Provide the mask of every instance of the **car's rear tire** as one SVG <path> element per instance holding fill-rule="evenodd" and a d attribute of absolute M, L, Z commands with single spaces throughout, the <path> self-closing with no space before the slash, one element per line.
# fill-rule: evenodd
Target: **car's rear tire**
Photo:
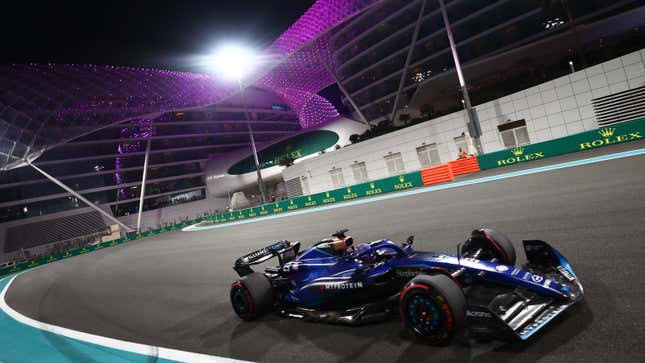
<path fill-rule="evenodd" d="M 464 294 L 460 286 L 450 276 L 442 274 L 434 275 L 420 275 L 412 279 L 403 289 L 400 296 L 400 311 L 401 319 L 407 331 L 414 336 L 433 345 L 448 345 L 453 338 L 464 326 L 466 320 L 465 315 L 466 303 Z"/>
<path fill-rule="evenodd" d="M 230 296 L 232 306 L 237 315 L 242 319 L 248 321 L 254 320 L 263 315 L 271 311 L 273 307 L 274 299 L 273 292 L 270 281 L 261 273 L 254 272 L 243 277 L 231 285 Z"/>
<path fill-rule="evenodd" d="M 468 257 L 481 248 L 482 253 L 478 259 L 485 260 L 495 258 L 498 263 L 512 266 L 515 265 L 516 259 L 516 254 L 515 249 L 510 239 L 505 235 L 497 230 L 482 228 L 472 232 L 469 240 L 463 245 L 461 252 L 462 255 Z"/>

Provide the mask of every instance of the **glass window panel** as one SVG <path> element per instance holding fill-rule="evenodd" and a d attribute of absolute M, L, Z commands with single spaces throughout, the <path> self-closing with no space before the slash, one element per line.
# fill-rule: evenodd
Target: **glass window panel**
<path fill-rule="evenodd" d="M 390 175 L 398 175 L 404 173 L 405 170 L 402 158 L 401 153 L 394 153 L 383 157 L 385 158 L 387 167 Z"/>
<path fill-rule="evenodd" d="M 431 164 L 431 158 L 426 145 L 421 147 L 417 148 L 417 154 L 420 164 L 422 168 L 426 168 L 430 166 Z"/>
<path fill-rule="evenodd" d="M 345 186 L 345 182 L 344 177 L 342 171 L 342 169 L 338 168 L 339 169 L 334 169 L 329 172 L 331 176 L 333 189 L 337 189 L 342 188 Z"/>
<path fill-rule="evenodd" d="M 515 135 L 517 143 L 517 144 L 521 145 L 525 145 L 530 143 L 529 135 L 528 134 L 527 129 L 524 125 L 524 127 L 520 127 L 516 129 L 515 130 Z"/>
<path fill-rule="evenodd" d="M 353 165 L 352 164 L 352 169 L 354 177 L 356 183 L 362 183 L 368 181 L 368 176 L 365 162 L 361 162 Z"/>
<path fill-rule="evenodd" d="M 500 133 L 503 141 L 504 147 L 511 147 L 516 146 L 515 136 L 514 138 L 513 130 L 507 130 Z"/>

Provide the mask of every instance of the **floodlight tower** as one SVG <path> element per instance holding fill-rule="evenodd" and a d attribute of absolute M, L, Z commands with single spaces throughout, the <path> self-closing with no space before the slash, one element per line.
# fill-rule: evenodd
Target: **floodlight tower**
<path fill-rule="evenodd" d="M 236 81 L 238 85 L 245 119 L 247 123 L 257 175 L 257 181 L 262 204 L 266 203 L 265 187 L 262 178 L 260 165 L 252 127 L 247 110 L 247 106 L 244 94 L 244 88 L 242 82 L 244 77 L 250 74 L 253 69 L 257 64 L 258 55 L 251 49 L 240 45 L 231 44 L 222 46 L 213 54 L 211 67 L 222 78 Z"/>

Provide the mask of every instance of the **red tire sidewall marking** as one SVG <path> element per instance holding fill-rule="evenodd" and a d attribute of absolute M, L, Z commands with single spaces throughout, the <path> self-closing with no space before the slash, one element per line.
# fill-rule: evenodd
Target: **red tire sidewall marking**
<path fill-rule="evenodd" d="M 444 313 L 447 332 L 449 334 L 453 333 L 454 324 L 454 320 L 453 315 L 451 309 L 446 300 L 444 296 L 434 291 L 432 291 L 430 287 L 426 285 L 417 283 L 412 283 L 404 288 L 400 296 L 400 313 L 403 324 L 406 326 L 408 325 L 408 319 L 407 314 L 404 313 L 404 307 L 403 303 L 405 299 L 409 292 L 415 289 L 422 289 L 431 294 L 433 299 Z"/>
<path fill-rule="evenodd" d="M 232 288 L 237 288 L 243 291 L 245 296 L 246 296 L 247 302 L 249 307 L 248 314 L 253 314 L 254 309 L 253 300 L 251 295 L 248 289 L 245 285 L 240 282 L 236 282 L 231 285 Z"/>

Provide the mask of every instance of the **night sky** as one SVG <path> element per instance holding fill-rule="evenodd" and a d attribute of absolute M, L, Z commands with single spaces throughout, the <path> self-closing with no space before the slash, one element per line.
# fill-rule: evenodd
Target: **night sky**
<path fill-rule="evenodd" d="M 0 30 L 2 37 L 2 49 L 0 63 L 82 63 L 137 66 L 192 71 L 198 71 L 189 61 L 190 57 L 207 54 L 222 40 L 236 40 L 248 42 L 259 48 L 268 46 L 312 5 L 316 0 L 178 0 L 174 1 L 154 0 L 35 1 L 19 0 L 3 3 Z"/>

